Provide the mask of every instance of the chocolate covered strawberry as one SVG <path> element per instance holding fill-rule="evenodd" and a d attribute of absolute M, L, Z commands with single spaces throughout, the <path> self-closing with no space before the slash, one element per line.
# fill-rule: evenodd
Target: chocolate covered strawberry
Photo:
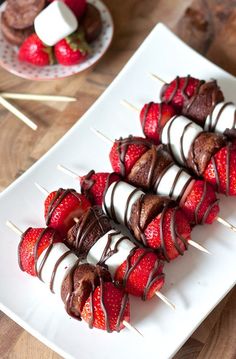
<path fill-rule="evenodd" d="M 120 173 L 123 177 L 127 176 L 131 170 L 133 166 L 141 155 L 145 153 L 152 143 L 140 137 L 134 137 L 130 136 L 127 141 L 121 138 L 115 141 L 113 145 L 109 155 L 111 164 L 114 172 Z"/>
<path fill-rule="evenodd" d="M 120 179 L 119 175 L 115 173 L 107 173 L 99 172 L 101 173 L 96 173 L 92 169 L 87 175 L 80 177 L 81 191 L 81 193 L 85 195 L 91 202 L 94 206 L 95 205 L 101 206 L 103 202 L 104 193 L 107 187 L 108 188 L 109 187 L 111 183 Z"/>
<path fill-rule="evenodd" d="M 72 227 L 74 223 L 74 218 L 79 218 L 91 205 L 88 199 L 83 195 L 78 193 L 72 189 L 63 189 L 61 188 L 57 191 L 51 192 L 47 197 L 45 201 L 45 216 L 46 224 L 51 227 L 58 230 L 62 235 L 66 234 L 70 227 Z"/>
<path fill-rule="evenodd" d="M 174 208 L 165 207 L 161 214 L 153 219 L 147 226 L 144 232 L 146 240 L 147 245 L 152 248 L 159 250 L 160 256 L 164 259 L 168 261 L 175 259 L 179 255 L 183 255 L 185 250 L 188 248 L 188 241 L 190 238 L 191 233 L 191 229 L 187 220 L 180 209 Z"/>
<path fill-rule="evenodd" d="M 135 296 L 140 297 L 144 300 L 151 299 L 155 294 L 155 293 L 161 289 L 164 283 L 164 276 L 163 269 L 164 263 L 158 259 L 157 255 L 152 251 L 147 249 L 139 248 L 134 248 L 130 253 L 126 260 L 119 266 L 115 273 L 114 279 L 116 284 L 121 287 L 130 294 Z"/>
<path fill-rule="evenodd" d="M 111 332 L 116 331 L 118 332 L 124 328 L 123 321 L 130 322 L 130 306 L 129 302 L 128 295 L 121 290 L 115 287 L 114 283 L 106 282 L 102 283 L 93 291 L 83 307 L 82 318 L 89 324 L 90 328 L 94 328 L 93 327 Z"/>
<path fill-rule="evenodd" d="M 40 275 L 37 267 L 37 261 L 41 254 L 50 246 L 54 243 L 58 243 L 62 240 L 57 232 L 52 228 L 28 228 L 22 235 L 18 248 L 19 265 L 22 271 L 24 271 L 33 276 Z"/>
<path fill-rule="evenodd" d="M 205 119 L 209 113 L 209 109 L 215 106 L 219 102 L 223 101 L 224 98 L 222 93 L 216 82 L 216 81 L 207 82 L 192 77 L 189 75 L 186 77 L 181 77 L 177 76 L 173 81 L 168 84 L 164 85 L 161 91 L 161 100 L 167 104 L 171 104 L 175 107 L 177 111 L 181 112 L 185 115 L 194 119 L 201 124 L 203 124 L 203 119 Z"/>
<path fill-rule="evenodd" d="M 176 110 L 170 105 L 163 103 L 157 103 L 151 102 L 149 103 L 144 105 L 140 113 L 140 120 L 143 132 L 147 138 L 151 139 L 152 140 L 157 144 L 159 143 L 160 139 L 160 132 L 161 128 L 165 125 L 166 122 L 176 114 Z"/>

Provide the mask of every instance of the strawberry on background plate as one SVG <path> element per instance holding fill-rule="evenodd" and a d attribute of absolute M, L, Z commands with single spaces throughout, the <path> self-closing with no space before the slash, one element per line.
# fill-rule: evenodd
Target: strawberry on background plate
<path fill-rule="evenodd" d="M 98 286 L 90 296 L 86 302 L 83 308 L 82 314 L 82 318 L 89 324 L 90 328 L 94 327 L 98 329 L 105 330 L 109 332 L 115 331 L 119 331 L 124 328 L 123 322 L 124 320 L 128 322 L 130 321 L 130 307 L 129 300 L 126 294 L 121 290 L 115 287 L 115 285 L 111 282 L 102 282 L 100 286 Z"/>
<path fill-rule="evenodd" d="M 36 276 L 35 266 L 38 258 L 45 249 L 52 243 L 60 242 L 61 239 L 58 233 L 52 228 L 29 228 L 22 234 L 22 238 L 18 248 L 19 264 L 22 270 L 33 276 Z M 35 250 L 37 245 L 37 251 Z"/>
<path fill-rule="evenodd" d="M 87 4 L 86 0 L 59 0 L 65 3 L 72 11 L 78 19 L 82 17 L 85 12 Z M 56 0 L 49 0 L 49 4 L 50 3 Z"/>
<path fill-rule="evenodd" d="M 79 218 L 91 205 L 87 198 L 83 195 L 78 193 L 74 190 L 70 189 L 60 189 L 57 191 L 51 192 L 47 197 L 45 201 L 45 214 L 46 224 L 51 227 L 58 230 L 64 236 L 70 228 L 74 225 L 74 218 Z"/>
<path fill-rule="evenodd" d="M 54 64 L 54 58 L 52 50 L 52 48 L 47 46 L 40 40 L 38 36 L 34 33 L 26 39 L 20 47 L 19 49 L 18 56 L 19 61 L 26 62 L 38 66 L 45 66 Z"/>
<path fill-rule="evenodd" d="M 78 64 L 85 60 L 88 55 L 90 51 L 90 49 L 84 38 L 83 32 L 79 31 L 63 39 L 56 44 L 54 48 L 54 53 L 57 60 L 59 64 L 66 66 L 70 66 Z"/>

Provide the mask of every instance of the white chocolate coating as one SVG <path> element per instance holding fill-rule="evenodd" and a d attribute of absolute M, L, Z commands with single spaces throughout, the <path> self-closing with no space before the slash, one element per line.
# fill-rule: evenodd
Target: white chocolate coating
<path fill-rule="evenodd" d="M 105 201 L 106 209 L 103 203 L 103 208 L 106 213 L 112 218 L 112 210 L 111 212 L 112 204 L 112 195 L 113 197 L 113 205 L 115 213 L 117 220 L 120 224 L 124 224 L 130 219 L 132 205 L 145 193 L 140 190 L 137 190 L 136 187 L 122 181 L 118 182 L 115 182 L 111 184 L 106 193 L 105 197 Z M 106 210 L 107 207 L 107 212 Z"/>
<path fill-rule="evenodd" d="M 42 42 L 49 46 L 54 46 L 58 42 L 74 32 L 78 26 L 78 22 L 76 17 L 67 5 L 61 1 L 54 1 L 44 9 L 35 19 L 34 23 L 35 31 L 38 36 Z"/>
<path fill-rule="evenodd" d="M 219 102 L 214 108 L 211 114 L 207 116 L 204 128 L 206 132 L 207 131 L 212 131 L 220 133 L 225 133 L 223 132 L 227 129 L 236 129 L 236 122 L 235 124 L 236 117 L 235 112 L 236 114 L 236 108 L 234 104 L 227 102 L 229 103 L 223 102 Z"/>
<path fill-rule="evenodd" d="M 51 281 L 52 276 L 56 263 L 60 259 L 62 255 L 69 251 L 69 248 L 65 244 L 61 243 L 54 243 L 50 252 L 42 268 L 41 276 L 43 281 L 49 286 Z M 71 269 L 75 264 L 78 260 L 77 256 L 71 252 L 60 262 L 59 267 L 57 267 L 52 289 L 57 295 L 61 296 L 61 289 L 63 281 Z M 40 265 L 44 258 L 47 250 L 46 248 L 38 258 L 37 269 L 39 269 Z"/>
<path fill-rule="evenodd" d="M 163 129 L 161 136 L 161 141 L 163 144 L 170 145 L 174 157 L 176 161 L 185 166 L 184 156 L 186 160 L 187 159 L 192 144 L 195 139 L 203 130 L 202 128 L 184 116 L 175 116 L 167 122 Z M 181 154 L 183 150 L 183 155 Z"/>
<path fill-rule="evenodd" d="M 126 237 L 126 238 L 121 241 L 118 245 L 118 251 L 105 261 L 105 264 L 108 265 L 111 274 L 113 277 L 117 269 L 127 258 L 133 248 L 136 247 L 128 238 L 121 233 L 120 234 L 112 235 L 109 249 L 114 250 L 116 244 L 121 238 Z M 99 239 L 90 250 L 87 257 L 88 262 L 95 265 L 99 262 L 107 244 L 109 235 L 119 232 L 115 230 L 111 230 Z"/>
<path fill-rule="evenodd" d="M 178 166 L 174 164 L 172 164 L 163 175 L 158 183 L 157 188 L 155 185 L 155 191 L 157 195 L 165 196 L 169 197 L 174 200 L 178 200 L 177 199 L 182 193 L 186 186 L 190 181 L 192 177 L 185 171 Z M 171 190 L 173 190 L 172 195 L 171 194 Z"/>

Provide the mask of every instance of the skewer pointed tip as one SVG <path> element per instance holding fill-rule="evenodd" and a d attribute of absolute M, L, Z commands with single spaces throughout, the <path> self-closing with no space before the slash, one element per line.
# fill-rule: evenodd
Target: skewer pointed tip
<path fill-rule="evenodd" d="M 64 166 L 65 165 L 58 164 L 57 167 L 57 169 L 66 174 L 75 179 L 78 179 L 82 176 L 80 176 L 76 173 L 70 169 Z"/>
<path fill-rule="evenodd" d="M 109 145 L 113 145 L 114 142 L 108 137 L 105 135 L 100 131 L 92 127 L 90 127 L 90 129 L 96 136 L 101 138 L 101 139 L 109 144 Z"/>
<path fill-rule="evenodd" d="M 190 240 L 187 242 L 195 248 L 210 255 L 211 255 L 213 254 L 206 249 L 206 248 L 196 242 L 192 240 Z"/>
<path fill-rule="evenodd" d="M 42 193 L 47 196 L 48 196 L 49 192 L 42 186 L 36 182 L 34 183 L 35 185 L 39 190 L 40 192 L 41 190 L 41 194 Z"/>
<path fill-rule="evenodd" d="M 159 298 L 173 310 L 177 309 L 176 308 L 174 304 L 164 295 L 161 292 L 157 291 L 155 293 L 158 298 Z"/>
<path fill-rule="evenodd" d="M 140 337 L 144 338 L 143 334 L 136 328 L 133 326 L 128 322 L 124 320 L 123 323 L 126 328 L 134 333 L 134 334 L 140 336 L 138 337 L 142 336 Z"/>
<path fill-rule="evenodd" d="M 149 75 L 156 80 L 157 80 L 162 83 L 163 83 L 163 84 L 167 82 L 165 81 L 161 78 L 155 74 L 150 72 L 149 71 Z"/>
<path fill-rule="evenodd" d="M 18 235 L 21 236 L 23 233 L 23 231 L 12 222 L 8 220 L 6 222 L 6 226 L 9 228 Z"/>
<path fill-rule="evenodd" d="M 121 105 L 122 105 L 134 111 L 139 112 L 140 112 L 138 108 L 134 105 L 126 100 L 124 100 L 124 99 L 120 101 Z"/>
<path fill-rule="evenodd" d="M 229 222 L 222 218 L 218 216 L 216 219 L 217 221 L 227 227 L 231 230 L 235 232 L 236 232 L 236 227 Z"/>

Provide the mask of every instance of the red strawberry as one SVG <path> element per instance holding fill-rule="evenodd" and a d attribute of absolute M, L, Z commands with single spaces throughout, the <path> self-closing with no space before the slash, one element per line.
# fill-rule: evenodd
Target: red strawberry
<path fill-rule="evenodd" d="M 175 109 L 170 105 L 163 103 L 158 104 L 158 103 L 151 102 L 147 104 L 145 104 L 140 113 L 140 120 L 143 131 L 146 137 L 152 140 L 157 144 L 159 143 L 160 139 L 160 133 L 166 122 L 170 120 L 176 113 Z"/>
<path fill-rule="evenodd" d="M 194 78 L 190 76 L 184 77 L 179 77 L 177 76 L 173 81 L 168 84 L 165 84 L 162 89 L 161 94 L 161 100 L 166 103 L 168 104 L 172 104 L 176 109 L 176 110 L 181 111 L 185 99 L 190 99 L 193 95 L 195 92 L 201 81 L 198 79 Z"/>
<path fill-rule="evenodd" d="M 164 275 L 162 271 L 163 269 L 164 263 L 158 259 L 156 254 L 150 250 L 139 248 L 134 251 L 129 258 L 120 265 L 116 271 L 114 278 L 117 285 L 120 286 L 124 286 L 125 291 L 135 296 L 142 297 L 142 300 L 151 299 L 157 290 L 159 291 L 162 287 L 164 283 Z"/>
<path fill-rule="evenodd" d="M 54 50 L 55 55 L 58 62 L 59 63 L 66 66 L 69 66 L 78 64 L 85 60 L 90 50 L 87 44 L 84 39 L 84 37 L 81 32 L 77 32 L 72 35 L 71 35 L 60 41 L 55 45 Z"/>
<path fill-rule="evenodd" d="M 23 43 L 19 49 L 18 56 L 19 61 L 27 62 L 34 65 L 39 66 L 43 66 L 52 65 L 54 62 L 53 54 L 52 52 L 52 48 L 45 45 L 39 38 L 36 34 L 33 34 L 27 38 Z"/>
<path fill-rule="evenodd" d="M 103 202 L 104 191 L 114 182 L 120 180 L 120 178 L 118 174 L 114 173 L 95 173 L 92 169 L 87 175 L 80 178 L 81 189 L 81 193 L 85 195 L 90 200 L 93 205 L 96 205 L 101 206 Z"/>
<path fill-rule="evenodd" d="M 171 208 L 166 207 L 161 214 L 154 218 L 150 224 L 146 227 L 145 233 L 147 244 L 150 248 L 157 249 L 160 253 L 160 258 L 163 258 L 168 261 L 175 259 L 180 253 L 182 255 L 187 248 L 187 242 L 190 238 L 191 230 L 189 223 L 182 210 L 177 207 Z"/>
<path fill-rule="evenodd" d="M 125 178 L 130 172 L 132 168 L 137 161 L 150 147 L 150 141 L 140 137 L 134 137 L 130 136 L 130 137 L 122 139 L 116 140 L 113 145 L 110 152 L 109 156 L 112 167 L 115 172 L 120 173 Z"/>
<path fill-rule="evenodd" d="M 38 258 L 41 254 L 50 244 L 53 240 L 53 243 L 61 241 L 59 236 L 54 229 L 50 228 L 29 228 L 22 234 L 22 239 L 19 245 L 18 249 L 19 263 L 22 270 L 33 276 L 37 276 L 36 275 L 35 267 L 36 263 L 35 253 Z M 38 246 L 37 252 L 36 251 L 36 246 Z"/>
<path fill-rule="evenodd" d="M 91 205 L 87 198 L 83 195 L 78 193 L 74 190 L 70 189 L 60 189 L 57 191 L 51 192 L 48 196 L 45 201 L 45 214 L 46 224 L 51 227 L 57 229 L 64 236 L 70 228 L 74 225 L 74 218 L 79 218 Z"/>
<path fill-rule="evenodd" d="M 218 192 L 228 195 L 232 196 L 236 195 L 236 147 L 229 142 L 228 145 L 222 148 L 213 156 L 206 169 L 203 175 L 206 180 L 211 183 Z"/>
<path fill-rule="evenodd" d="M 86 0 L 59 0 L 62 1 L 70 8 L 77 18 L 81 18 L 85 11 L 87 5 Z M 54 1 L 56 0 L 51 0 L 49 1 L 50 3 Z"/>
<path fill-rule="evenodd" d="M 208 183 L 204 181 L 200 180 L 196 180 L 193 185 L 190 191 L 182 204 L 180 201 L 180 207 L 182 208 L 190 222 L 193 224 L 202 224 L 206 223 L 210 224 L 214 221 L 217 216 L 219 212 L 219 208 L 218 201 L 216 194 L 212 186 Z M 183 198 L 185 197 L 183 194 Z"/>
<path fill-rule="evenodd" d="M 89 324 L 91 328 L 94 327 L 99 329 L 106 330 L 109 332 L 115 331 L 119 331 L 124 328 L 123 322 L 124 320 L 128 322 L 130 321 L 130 307 L 128 298 L 126 294 L 122 291 L 114 286 L 113 282 L 102 282 L 100 286 L 97 287 L 86 302 L 83 308 L 82 314 L 82 318 Z M 123 307 L 124 305 L 124 311 L 122 311 Z M 121 315 L 119 314 L 124 313 Z"/>

